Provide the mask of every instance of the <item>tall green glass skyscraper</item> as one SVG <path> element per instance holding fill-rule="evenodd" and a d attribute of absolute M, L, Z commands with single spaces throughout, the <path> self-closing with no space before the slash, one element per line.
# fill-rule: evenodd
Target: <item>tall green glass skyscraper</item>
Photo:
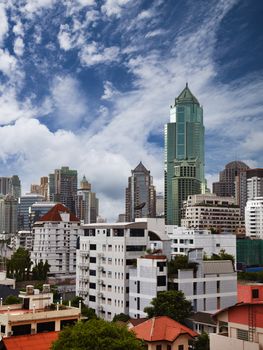
<path fill-rule="evenodd" d="M 170 108 L 170 122 L 166 124 L 165 129 L 165 212 L 166 224 L 171 225 L 180 225 L 182 207 L 183 201 L 187 199 L 188 195 L 194 194 L 205 193 L 206 187 L 204 173 L 204 137 L 203 114 L 203 110 L 195 96 L 191 92 L 187 83 L 185 88 L 175 100 L 175 104 Z"/>

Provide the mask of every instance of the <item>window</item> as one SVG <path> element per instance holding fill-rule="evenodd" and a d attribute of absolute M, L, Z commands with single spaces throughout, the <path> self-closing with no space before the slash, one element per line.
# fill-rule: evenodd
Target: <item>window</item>
<path fill-rule="evenodd" d="M 126 250 L 127 252 L 132 251 L 144 251 L 146 250 L 146 246 L 142 245 L 134 245 L 130 246 L 132 245 L 127 245 Z"/>
<path fill-rule="evenodd" d="M 89 301 L 95 302 L 96 301 L 96 297 L 92 295 L 89 295 Z"/>
<path fill-rule="evenodd" d="M 90 250 L 96 250 L 96 244 L 90 244 Z"/>
<path fill-rule="evenodd" d="M 257 289 L 253 289 L 252 292 L 252 298 L 254 299 L 255 298 L 259 298 L 259 290 Z"/>
<path fill-rule="evenodd" d="M 144 237 L 145 234 L 144 229 L 130 229 L 130 237 Z"/>
<path fill-rule="evenodd" d="M 90 283 L 89 286 L 90 289 L 96 289 L 96 283 Z"/>
<path fill-rule="evenodd" d="M 170 346 L 168 343 L 167 348 L 167 350 L 172 350 L 171 344 Z"/>
<path fill-rule="evenodd" d="M 162 350 L 162 345 L 156 345 L 156 350 Z"/>
<path fill-rule="evenodd" d="M 166 286 L 166 276 L 157 276 L 157 286 Z"/>
<path fill-rule="evenodd" d="M 96 263 L 96 257 L 90 257 L 90 263 Z"/>
<path fill-rule="evenodd" d="M 178 350 L 184 350 L 184 345 L 178 345 Z"/>
<path fill-rule="evenodd" d="M 90 275 L 92 276 L 96 276 L 96 270 L 90 270 Z"/>
<path fill-rule="evenodd" d="M 237 329 L 237 338 L 241 340 L 245 340 L 248 341 L 248 331 L 246 330 L 241 329 Z"/>

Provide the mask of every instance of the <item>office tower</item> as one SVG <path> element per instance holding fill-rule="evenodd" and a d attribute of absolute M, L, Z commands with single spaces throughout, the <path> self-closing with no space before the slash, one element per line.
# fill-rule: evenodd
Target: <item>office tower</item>
<path fill-rule="evenodd" d="M 18 205 L 18 229 L 21 230 L 30 230 L 31 228 L 31 223 L 30 208 L 33 204 L 37 202 L 44 201 L 44 197 L 38 194 L 32 193 L 27 193 L 19 198 Z"/>
<path fill-rule="evenodd" d="M 19 177 L 16 175 L 11 176 L 13 177 L 0 177 L 0 194 L 5 195 L 10 194 L 16 198 L 18 199 L 21 195 L 21 183 Z"/>
<path fill-rule="evenodd" d="M 163 193 L 157 193 L 156 198 L 156 216 L 159 217 L 164 217 L 164 198 Z"/>
<path fill-rule="evenodd" d="M 70 212 L 75 213 L 75 200 L 77 193 L 77 171 L 69 169 L 69 167 L 61 167 L 61 169 L 56 169 L 53 174 L 49 174 L 49 200 L 55 202 L 60 202 L 66 206 L 70 211 Z"/>
<path fill-rule="evenodd" d="M 58 203 L 47 213 L 39 219 L 39 221 L 35 222 L 33 226 L 33 234 L 34 240 L 33 249 L 31 254 L 31 258 L 35 266 L 42 260 L 43 261 L 48 260 L 50 267 L 50 274 L 75 274 L 76 270 L 76 250 L 78 237 L 84 232 L 80 228 L 80 223 L 78 219 L 74 214 L 70 213 L 69 209 L 60 203 Z"/>
<path fill-rule="evenodd" d="M 236 192 L 236 199 L 237 203 L 240 207 L 242 217 L 244 218 L 245 207 L 248 200 L 258 197 L 263 197 L 263 168 L 257 168 L 255 169 L 249 169 L 241 172 L 236 178 L 235 186 Z"/>
<path fill-rule="evenodd" d="M 76 216 L 85 224 L 95 223 L 99 214 L 98 211 L 99 202 L 97 198 L 96 197 L 96 193 L 92 192 L 91 191 L 91 185 L 87 180 L 85 176 L 83 176 L 83 178 L 80 183 L 80 189 L 78 189 L 76 199 Z"/>
<path fill-rule="evenodd" d="M 39 194 L 41 194 L 40 187 L 40 185 L 36 184 L 31 184 L 30 189 L 30 193 Z"/>
<path fill-rule="evenodd" d="M 175 104 L 170 108 L 170 122 L 165 125 L 165 160 L 164 164 L 165 174 L 165 212 L 166 224 L 173 225 L 179 225 L 181 220 L 181 210 L 184 199 L 185 201 L 188 195 L 201 193 L 205 193 L 206 187 L 204 173 L 204 137 L 203 110 L 195 96 L 191 92 L 187 83 L 185 88 L 175 100 Z"/>
<path fill-rule="evenodd" d="M 241 161 L 231 161 L 233 162 L 227 163 L 224 170 L 220 172 L 219 177 L 219 181 L 214 183 L 213 184 L 213 191 L 216 195 L 221 196 L 231 197 L 239 196 L 239 194 L 236 194 L 235 187 L 235 185 L 236 177 L 239 176 L 240 172 L 245 171 L 250 168 L 243 162 Z"/>
<path fill-rule="evenodd" d="M 9 194 L 5 195 L 5 196 L 1 195 L 0 200 L 0 234 L 15 234 L 17 231 L 17 205 L 18 207 L 17 199 L 13 196 Z"/>
<path fill-rule="evenodd" d="M 44 196 L 44 197 L 47 202 L 48 198 L 48 177 L 41 177 L 40 180 L 40 184 L 31 184 L 30 191 L 30 193 L 40 194 L 40 195 Z"/>
<path fill-rule="evenodd" d="M 127 223 L 135 220 L 135 218 L 150 217 L 156 217 L 156 193 L 155 188 L 153 185 L 153 180 L 149 170 L 146 169 L 144 165 L 140 162 L 135 169 L 131 171 L 133 175 L 128 178 L 128 186 L 126 189 L 126 210 L 125 214 Z"/>
<path fill-rule="evenodd" d="M 235 203 L 235 198 L 231 197 L 220 197 L 213 194 L 201 194 L 195 195 L 188 196 L 188 200 L 184 202 L 182 222 L 182 226 L 203 230 L 203 229 L 210 230 L 214 233 L 236 233 L 244 227 L 240 214 L 240 208 Z"/>
<path fill-rule="evenodd" d="M 251 236 L 263 239 L 263 197 L 257 197 L 252 199 L 248 200 L 245 208 L 245 216 L 246 234 L 247 236 Z"/>

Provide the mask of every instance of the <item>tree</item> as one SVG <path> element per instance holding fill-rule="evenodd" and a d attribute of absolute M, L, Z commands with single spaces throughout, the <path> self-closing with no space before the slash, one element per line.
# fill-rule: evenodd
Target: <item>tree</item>
<path fill-rule="evenodd" d="M 71 306 L 75 307 L 79 307 L 79 301 L 81 301 L 81 312 L 82 316 L 86 317 L 90 320 L 91 319 L 96 319 L 97 317 L 95 311 L 93 309 L 86 306 L 83 301 L 83 298 L 78 296 L 76 296 L 72 299 L 71 300 Z"/>
<path fill-rule="evenodd" d="M 197 339 L 195 343 L 195 350 L 208 350 L 210 349 L 209 338 L 208 334 L 204 332 L 205 333 L 200 334 Z"/>
<path fill-rule="evenodd" d="M 159 292 L 156 298 L 151 301 L 152 306 L 144 308 L 144 310 L 148 315 L 149 319 L 155 316 L 167 316 L 183 324 L 186 318 L 190 316 L 192 309 L 191 302 L 187 300 L 181 291 L 170 290 L 170 291 Z"/>
<path fill-rule="evenodd" d="M 228 253 L 226 253 L 224 249 L 221 249 L 219 253 L 220 254 L 217 254 L 213 253 L 209 259 L 207 256 L 203 258 L 205 259 L 203 260 L 231 260 L 234 265 L 235 260 L 234 256 Z"/>
<path fill-rule="evenodd" d="M 18 297 L 13 295 L 10 295 L 6 297 L 3 303 L 5 305 L 19 304 L 21 302 L 19 298 Z"/>
<path fill-rule="evenodd" d="M 143 343 L 135 337 L 134 333 L 129 331 L 126 327 L 120 326 L 115 323 L 110 323 L 100 319 L 101 320 L 92 320 L 85 322 L 79 322 L 72 327 L 66 327 L 59 335 L 58 340 L 53 343 L 52 350 L 99 350 L 103 349 L 112 350 L 144 350 Z"/>
<path fill-rule="evenodd" d="M 18 281 L 22 281 L 27 280 L 29 279 L 30 269 L 32 264 L 29 251 L 23 248 L 18 248 L 16 252 L 12 255 L 11 259 L 7 262 L 7 277 L 17 278 L 15 279 Z"/>
<path fill-rule="evenodd" d="M 32 278 L 35 280 L 46 280 L 47 276 L 48 273 L 50 269 L 50 265 L 48 264 L 47 259 L 44 264 L 42 260 L 40 260 L 40 261 L 32 270 Z"/>
<path fill-rule="evenodd" d="M 122 313 L 115 315 L 113 319 L 113 322 L 121 321 L 122 322 L 127 322 L 130 318 L 129 316 L 123 313 Z"/>
<path fill-rule="evenodd" d="M 197 263 L 193 262 L 188 262 L 188 257 L 184 255 L 179 255 L 175 257 L 168 262 L 168 275 L 171 276 L 177 274 L 179 268 L 180 269 L 196 269 Z"/>

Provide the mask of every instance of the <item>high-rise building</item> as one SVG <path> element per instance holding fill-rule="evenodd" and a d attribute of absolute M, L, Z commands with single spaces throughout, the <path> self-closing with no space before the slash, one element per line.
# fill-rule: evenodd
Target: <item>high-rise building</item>
<path fill-rule="evenodd" d="M 250 200 L 248 200 L 246 205 L 245 212 L 245 216 L 246 234 L 247 236 L 251 236 L 263 239 L 263 197 L 257 197 Z"/>
<path fill-rule="evenodd" d="M 240 207 L 242 217 L 244 218 L 245 208 L 247 200 L 249 200 L 258 197 L 263 197 L 263 168 L 257 168 L 255 169 L 250 169 L 242 171 L 239 174 L 236 178 L 235 186 L 236 198 L 237 203 Z"/>
<path fill-rule="evenodd" d="M 149 170 L 147 170 L 141 161 L 133 171 L 132 169 L 132 175 L 128 179 L 128 186 L 126 189 L 126 221 L 131 222 L 135 220 L 135 218 L 150 217 L 156 217 L 156 193 L 155 188 L 153 185 L 153 180 Z"/>
<path fill-rule="evenodd" d="M 21 183 L 19 177 L 16 175 L 11 176 L 13 177 L 0 177 L 0 194 L 5 195 L 10 194 L 16 198 L 18 199 L 21 195 Z"/>
<path fill-rule="evenodd" d="M 237 197 L 240 195 L 235 191 L 236 185 L 235 186 L 236 181 L 236 177 L 239 176 L 242 171 L 245 171 L 250 168 L 243 162 L 241 161 L 231 161 L 233 162 L 227 163 L 224 170 L 220 172 L 219 177 L 219 181 L 214 183 L 213 184 L 213 193 L 214 193 L 219 196 L 230 197 Z"/>
<path fill-rule="evenodd" d="M 157 193 L 156 196 L 156 216 L 159 217 L 164 217 L 164 197 L 163 193 Z"/>
<path fill-rule="evenodd" d="M 78 189 L 76 199 L 76 214 L 79 219 L 85 224 L 96 223 L 98 215 L 99 215 L 98 211 L 99 203 L 98 199 L 96 197 L 96 193 L 92 192 L 91 191 L 91 185 L 87 180 L 85 176 L 83 176 L 83 178 L 80 183 L 80 189 Z"/>
<path fill-rule="evenodd" d="M 70 213 L 69 209 L 60 203 L 58 203 L 47 213 L 39 219 L 39 221 L 35 222 L 33 226 L 33 234 L 34 242 L 31 257 L 34 265 L 38 264 L 41 260 L 44 261 L 48 260 L 50 267 L 50 274 L 76 274 L 76 250 L 78 237 L 84 232 L 80 228 L 80 223 L 78 219 L 74 214 Z"/>
<path fill-rule="evenodd" d="M 21 230 L 30 230 L 31 228 L 31 224 L 30 209 L 31 207 L 34 203 L 44 201 L 44 197 L 38 194 L 32 193 L 27 193 L 19 198 L 18 211 L 18 229 Z"/>
<path fill-rule="evenodd" d="M 70 211 L 70 212 L 75 213 L 75 200 L 77 193 L 77 170 L 72 170 L 67 167 L 61 167 L 61 169 L 56 169 L 53 174 L 49 174 L 49 201 L 60 202 L 66 206 Z"/>
<path fill-rule="evenodd" d="M 15 234 L 17 231 L 17 208 L 18 204 L 17 202 L 17 198 L 16 198 L 10 194 L 6 194 L 8 195 L 2 196 L 0 198 L 0 234 Z"/>
<path fill-rule="evenodd" d="M 205 193 L 206 187 L 204 172 L 204 137 L 203 110 L 195 96 L 191 92 L 187 83 L 185 88 L 175 100 L 175 104 L 170 108 L 170 122 L 165 125 L 165 160 L 164 164 L 165 174 L 165 212 L 166 224 L 173 225 L 179 225 L 181 220 L 181 210 L 184 199 L 185 201 L 188 195 L 201 193 Z"/>

